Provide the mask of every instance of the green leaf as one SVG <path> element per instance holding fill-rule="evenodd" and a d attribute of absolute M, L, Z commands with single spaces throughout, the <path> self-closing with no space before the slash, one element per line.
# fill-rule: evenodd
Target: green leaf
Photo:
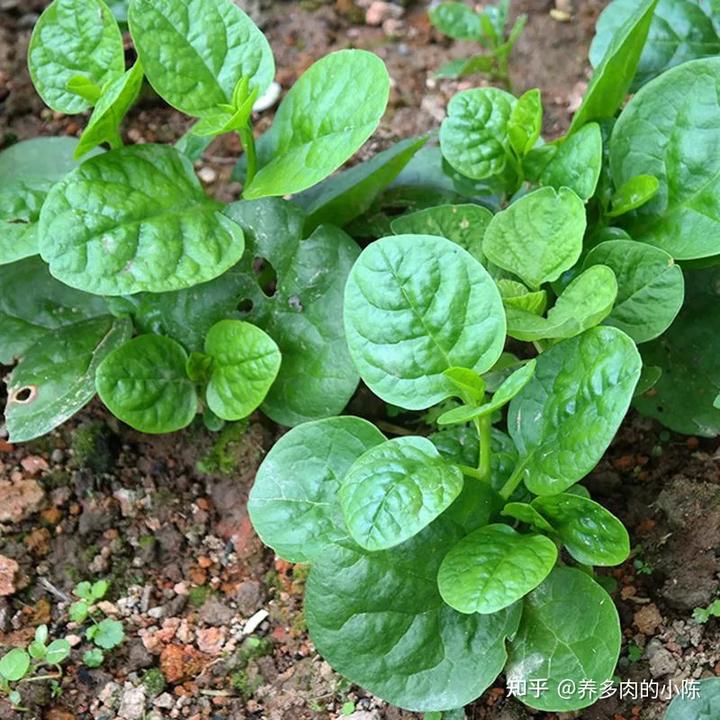
<path fill-rule="evenodd" d="M 510 145 L 517 155 L 521 157 L 528 153 L 539 139 L 542 128 L 543 111 L 540 89 L 531 89 L 522 95 L 513 106 L 507 128 Z"/>
<path fill-rule="evenodd" d="M 86 633 L 87 639 L 92 641 L 97 646 L 106 650 L 112 649 L 122 643 L 125 635 L 122 623 L 116 619 L 105 618 L 96 625 L 91 626 Z"/>
<path fill-rule="evenodd" d="M 72 621 L 79 623 L 83 623 L 87 618 L 89 614 L 89 608 L 88 603 L 83 600 L 72 603 L 69 609 L 69 616 Z"/>
<path fill-rule="evenodd" d="M 550 522 L 557 532 L 571 556 L 580 563 L 586 565 L 612 566 L 621 564 L 629 557 L 630 549 L 628 533 L 620 520 L 596 502 L 574 494 L 563 493 L 558 495 L 536 498 L 531 505 Z"/>
<path fill-rule="evenodd" d="M 27 651 L 31 658 L 38 660 L 42 660 L 47 654 L 47 650 L 44 644 L 36 641 L 32 641 L 27 647 Z"/>
<path fill-rule="evenodd" d="M 132 339 L 110 354 L 97 368 L 96 385 L 99 396 L 111 412 L 128 425 L 142 432 L 154 434 L 172 432 L 190 424 L 197 411 L 197 396 L 193 385 L 186 373 L 187 354 L 177 342 L 162 336 L 144 335 Z"/>
<path fill-rule="evenodd" d="M 618 292 L 618 285 L 613 271 L 604 265 L 593 265 L 573 279 L 544 318 L 530 312 L 511 307 L 507 307 L 508 334 L 518 340 L 533 341 L 544 339 L 560 339 L 572 337 L 602 322 L 612 311 Z"/>
<path fill-rule="evenodd" d="M 479 73 L 488 73 L 492 71 L 495 64 L 494 56 L 487 54 L 481 54 L 465 59 L 454 60 L 444 64 L 436 73 L 436 77 L 441 78 L 460 78 Z"/>
<path fill-rule="evenodd" d="M 557 548 L 551 539 L 541 535 L 520 534 L 505 524 L 493 524 L 481 528 L 468 535 L 455 545 L 443 559 L 438 575 L 439 590 L 443 598 L 450 606 L 463 613 L 491 614 L 510 606 L 540 584 L 551 571 L 557 559 Z"/>
<path fill-rule="evenodd" d="M 83 662 L 87 667 L 94 668 L 100 667 L 104 661 L 104 653 L 98 648 L 94 648 L 87 651 L 83 654 Z"/>
<path fill-rule="evenodd" d="M 277 375 L 281 360 L 280 352 L 275 342 L 262 330 L 249 323 L 236 320 L 223 320 L 212 327 L 205 341 L 205 351 L 213 360 L 211 375 L 207 388 L 207 402 L 211 410 L 222 419 L 230 421 L 239 420 L 246 417 L 261 404 Z"/>
<path fill-rule="evenodd" d="M 508 309 L 515 309 L 530 313 L 534 315 L 543 315 L 547 307 L 547 292 L 543 290 L 531 292 L 520 282 L 503 278 L 496 281 L 502 296 L 504 306 Z"/>
<path fill-rule="evenodd" d="M 685 696 L 677 695 L 673 700 L 668 708 L 665 720 L 713 720 L 720 712 L 720 678 L 711 677 L 699 681 L 697 688 L 697 697 L 692 697 L 687 692 Z"/>
<path fill-rule="evenodd" d="M 589 706 L 596 701 L 604 682 L 611 679 L 619 656 L 621 641 L 621 633 L 618 615 L 610 597 L 590 576 L 580 570 L 564 567 L 556 567 L 545 582 L 525 598 L 521 625 L 510 645 L 510 657 L 505 671 L 508 684 L 528 687 L 528 692 L 520 699 L 530 707 L 546 711 L 569 711 Z M 559 684 L 564 680 L 572 680 L 577 688 L 582 681 L 589 681 L 595 689 L 584 694 L 574 693 L 567 700 L 559 694 Z M 532 681 L 547 684 L 548 690 L 535 697 L 532 691 Z"/>
<path fill-rule="evenodd" d="M 697 0 L 659 0 L 650 25 L 647 40 L 643 48 L 631 88 L 634 93 L 648 82 L 670 68 L 690 60 L 720 54 L 720 40 L 713 26 L 712 20 L 701 8 Z M 589 57 L 592 64 L 596 67 L 602 59 L 615 34 L 637 6 L 636 0 L 613 0 L 602 12 L 597 22 L 596 33 L 590 48 Z"/>
<path fill-rule="evenodd" d="M 23 649 L 16 648 L 11 650 L 0 658 L 0 676 L 11 682 L 15 682 L 22 679 L 28 672 L 30 665 L 30 657 Z"/>
<path fill-rule="evenodd" d="M 429 17 L 432 24 L 442 33 L 452 38 L 462 40 L 477 40 L 482 37 L 483 33 L 480 14 L 461 2 L 443 2 L 429 10 Z"/>
<path fill-rule="evenodd" d="M 48 628 L 46 624 L 40 624 L 36 629 L 34 637 L 35 641 L 36 642 L 44 647 L 47 642 L 49 633 L 48 632 Z"/>
<path fill-rule="evenodd" d="M 510 150 L 508 127 L 516 100 L 510 93 L 494 88 L 478 88 L 456 94 L 451 100 L 448 106 L 448 115 L 441 125 L 440 140 L 443 155 L 450 165 L 468 178 L 480 180 L 498 175 L 505 170 Z"/>
<path fill-rule="evenodd" d="M 442 517 L 417 536 L 399 547 L 374 553 L 365 553 L 355 547 L 334 546 L 312 566 L 307 584 L 305 613 L 311 637 L 317 649 L 337 672 L 390 703 L 413 711 L 426 711 L 463 706 L 476 698 L 495 681 L 506 660 L 505 639 L 513 634 L 517 626 L 519 613 L 516 606 L 491 615 L 465 615 L 458 613 L 444 603 L 437 588 L 436 576 L 441 557 L 463 536 L 460 527 Z"/>
<path fill-rule="evenodd" d="M 570 189 L 562 188 L 558 191 L 548 186 L 527 194 L 494 216 L 486 232 L 483 247 L 486 257 L 501 268 L 517 275 L 532 289 L 538 289 L 543 283 L 557 280 L 562 273 L 576 263 L 582 250 L 582 241 L 586 225 L 585 209 L 582 200 Z"/>
<path fill-rule="evenodd" d="M 532 163 L 537 161 L 531 155 L 528 161 L 528 176 L 542 185 L 556 188 L 569 187 L 585 202 L 592 197 L 595 192 L 600 176 L 603 158 L 602 134 L 599 125 L 593 122 L 587 124 L 557 144 L 543 146 L 535 151 L 535 156 L 544 156 L 545 161 L 541 163 L 541 168 L 537 175 L 532 172 Z"/>
<path fill-rule="evenodd" d="M 401 544 L 421 531 L 451 504 L 463 488 L 463 474 L 453 466 L 446 464 L 430 440 L 415 436 L 395 438 L 368 450 L 350 467 L 341 485 L 339 497 L 346 524 L 354 540 L 363 548 L 370 551 L 382 550 Z"/>
<path fill-rule="evenodd" d="M 56 639 L 48 645 L 45 657 L 45 663 L 53 665 L 59 665 L 70 655 L 71 647 L 69 642 L 65 639 Z"/>
<path fill-rule="evenodd" d="M 348 538 L 337 496 L 342 481 L 350 467 L 366 451 L 385 442 L 385 438 L 375 426 L 363 419 L 352 417 L 336 417 L 303 424 L 291 430 L 277 441 L 260 466 L 248 502 L 248 509 L 253 526 L 265 544 L 273 548 L 278 555 L 292 562 L 314 562 L 322 558 L 327 548 Z"/>
<path fill-rule="evenodd" d="M 106 356 L 131 336 L 132 329 L 129 320 L 104 316 L 67 325 L 39 340 L 27 350 L 7 381 L 8 398 L 5 415 L 11 442 L 24 442 L 48 433 L 84 407 L 95 395 L 94 381 L 96 368 Z"/>
<path fill-rule="evenodd" d="M 351 272 L 346 285 L 344 311 L 347 340 L 351 355 L 363 379 L 373 392 L 386 401 L 407 409 L 424 409 L 452 394 L 452 384 L 443 372 L 451 367 L 465 367 L 481 374 L 491 368 L 502 352 L 505 336 L 505 321 L 500 296 L 490 276 L 480 263 L 456 244 L 439 237 L 423 235 L 397 235 L 374 242 L 363 251 Z"/>
<path fill-rule="evenodd" d="M 105 580 L 98 580 L 92 584 L 91 590 L 90 590 L 92 599 L 96 601 L 102 599 L 106 594 L 109 588 L 109 583 Z"/>
<path fill-rule="evenodd" d="M 634 404 L 643 413 L 655 418 L 674 431 L 694 435 L 713 437 L 720 434 L 720 409 L 713 405 L 720 391 L 720 335 L 717 331 L 716 319 L 720 310 L 720 268 L 687 273 L 686 282 L 687 294 L 685 304 L 671 327 L 661 338 L 642 347 L 644 364 L 660 367 L 661 375 L 652 392 L 636 398 Z"/>
<path fill-rule="evenodd" d="M 128 15 L 129 26 L 139 57 L 149 81 L 158 94 L 172 106 L 188 115 L 202 117 L 222 104 L 232 103 L 235 86 L 243 77 L 263 93 L 274 79 L 275 70 L 272 52 L 266 38 L 247 15 L 234 3 L 223 0 L 132 0 Z"/>
<path fill-rule="evenodd" d="M 95 598 L 93 596 L 91 583 L 87 581 L 82 581 L 73 589 L 73 594 L 85 600 L 89 603 L 93 602 Z"/>
<path fill-rule="evenodd" d="M 660 183 L 656 196 L 623 220 L 632 237 L 664 249 L 676 259 L 704 258 L 720 254 L 720 212 L 717 208 L 716 198 L 720 188 L 720 158 L 714 151 L 720 141 L 720 105 L 718 98 L 720 58 L 709 58 L 690 62 L 668 71 L 642 88 L 626 107 L 615 125 L 610 142 L 610 161 L 612 177 L 618 187 L 640 174 L 655 176 Z"/>
<path fill-rule="evenodd" d="M 553 533 L 555 528 L 530 504 L 521 502 L 510 502 L 505 505 L 501 512 L 502 516 L 516 519 L 541 531 Z"/>
<path fill-rule="evenodd" d="M 116 21 L 102 0 L 54 0 L 41 15 L 34 27 L 28 51 L 28 64 L 33 84 L 45 103 L 55 111 L 70 114 L 81 113 L 93 104 L 67 88 L 71 79 L 81 77 L 100 87 L 121 75 L 125 69 L 123 43 L 121 34 Z"/>
<path fill-rule="evenodd" d="M 397 143 L 366 161 L 330 177 L 294 198 L 294 202 L 300 205 L 308 215 L 304 229 L 307 234 L 320 225 L 326 223 L 342 227 L 364 213 L 369 208 L 380 192 L 394 180 L 417 152 L 427 143 L 427 135 L 420 138 L 409 138 Z"/>
<path fill-rule="evenodd" d="M 253 306 L 246 318 L 267 332 L 277 344 L 282 356 L 280 371 L 261 408 L 275 422 L 290 426 L 306 421 L 339 414 L 355 392 L 359 379 L 348 352 L 342 318 L 343 292 L 348 274 L 359 253 L 357 245 L 347 234 L 332 226 L 321 226 L 303 240 L 302 230 L 305 220 L 303 213 L 291 204 L 280 200 L 268 199 L 259 201 L 235 203 L 226 210 L 227 214 L 242 226 L 247 236 L 248 248 L 240 267 L 243 271 L 242 292 L 237 300 L 249 299 Z M 253 276 L 252 265 L 254 258 L 262 258 L 274 268 L 277 278 L 275 293 L 269 298 Z M 193 295 L 189 292 L 183 296 L 188 305 L 193 306 Z M 178 317 L 178 328 L 182 331 L 182 313 Z"/>
<path fill-rule="evenodd" d="M 487 208 L 474 204 L 460 204 L 456 205 L 439 205 L 403 215 L 391 221 L 391 231 L 396 234 L 435 235 L 446 238 L 459 245 L 480 262 L 484 261 L 482 243 L 485 232 L 492 218 L 492 214 Z"/>
<path fill-rule="evenodd" d="M 659 189 L 660 184 L 657 178 L 651 175 L 638 175 L 628 179 L 616 192 L 611 199 L 611 208 L 607 213 L 607 217 L 616 217 L 627 213 L 644 205 L 656 195 Z"/>
<path fill-rule="evenodd" d="M 98 294 L 117 295 L 145 290 L 160 292 L 191 286 L 215 277 L 238 261 L 244 250 L 243 234 L 238 225 L 219 212 L 220 205 L 205 195 L 189 161 L 171 146 L 137 145 L 109 152 L 88 160 L 53 187 L 41 211 L 39 232 L 41 252 L 53 275 L 70 286 Z"/>
<path fill-rule="evenodd" d="M 480 403 L 484 399 L 486 387 L 485 381 L 476 372 L 460 367 L 451 367 L 444 371 L 444 374 L 459 392 L 454 392 L 454 394 L 461 398 L 467 395 L 475 401 Z"/>
<path fill-rule="evenodd" d="M 640 374 L 641 364 L 639 353 L 629 337 L 615 328 L 596 327 L 552 347 L 538 357 L 535 376 L 511 402 L 508 417 L 508 428 L 521 456 L 522 475 L 529 490 L 538 495 L 549 495 L 562 492 L 587 474 L 598 462 L 614 436 L 627 410 Z"/>
<path fill-rule="evenodd" d="M 262 167 L 244 192 L 244 197 L 249 199 L 297 193 L 318 183 L 339 167 L 359 149 L 375 130 L 385 110 L 389 95 L 389 76 L 383 63 L 378 56 L 364 50 L 342 50 L 330 54 L 313 64 L 297 81 L 278 108 L 272 125 L 266 136 L 268 163 Z"/>
<path fill-rule="evenodd" d="M 119 133 L 118 129 L 124 117 L 139 95 L 142 86 L 143 72 L 141 64 L 137 61 L 134 66 L 120 77 L 111 81 L 103 91 L 83 132 L 75 152 L 75 158 L 80 157 L 100 144 L 108 143 L 113 147 L 119 145 Z"/>
<path fill-rule="evenodd" d="M 613 240 L 601 243 L 592 249 L 585 258 L 584 267 L 590 267 L 599 264 L 610 267 L 616 276 L 618 288 L 617 300 L 611 313 L 605 320 L 605 324 L 612 325 L 624 331 L 637 343 L 647 342 L 661 335 L 671 324 L 682 307 L 684 295 L 684 281 L 682 272 L 669 255 L 662 250 L 645 244 L 627 240 Z"/>
<path fill-rule="evenodd" d="M 601 61 L 596 67 L 581 105 L 573 118 L 569 133 L 575 132 L 589 122 L 613 117 L 618 108 L 622 105 L 632 82 L 649 29 L 658 0 L 636 0 L 634 10 L 615 33 Z"/>

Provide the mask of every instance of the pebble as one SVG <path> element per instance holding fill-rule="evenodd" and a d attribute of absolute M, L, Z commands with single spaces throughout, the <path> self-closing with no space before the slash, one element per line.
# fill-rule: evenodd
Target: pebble
<path fill-rule="evenodd" d="M 52 451 L 51 456 L 51 461 L 55 464 L 59 464 L 63 463 L 65 456 L 63 450 L 57 448 Z"/>
<path fill-rule="evenodd" d="M 654 639 L 649 642 L 645 653 L 649 660 L 649 665 L 650 673 L 653 678 L 657 678 L 674 674 L 677 669 L 677 661 L 673 656 L 659 641 Z"/>
<path fill-rule="evenodd" d="M 174 707 L 175 701 L 173 697 L 170 693 L 164 692 L 155 698 L 153 702 L 154 706 L 163 709 L 170 709 Z"/>
<path fill-rule="evenodd" d="M 269 109 L 275 105 L 279 99 L 282 91 L 280 84 L 274 81 L 273 81 L 265 92 L 258 98 L 253 106 L 253 112 L 259 113 Z"/>
<path fill-rule="evenodd" d="M 121 697 L 120 706 L 118 712 L 118 717 L 127 720 L 139 720 L 144 716 L 145 700 L 145 690 L 144 686 L 133 687 L 130 683 L 126 683 Z"/>
<path fill-rule="evenodd" d="M 263 621 L 269 617 L 268 610 L 262 609 L 255 613 L 246 623 L 242 631 L 244 635 L 251 635 L 261 625 Z"/>
<path fill-rule="evenodd" d="M 206 184 L 210 184 L 214 183 L 217 179 L 217 172 L 212 168 L 208 166 L 204 166 L 199 169 L 197 174 L 201 181 Z"/>
<path fill-rule="evenodd" d="M 366 12 L 365 20 L 367 25 L 374 26 L 380 26 L 387 20 L 393 18 L 398 19 L 402 17 L 404 11 L 401 6 L 382 0 L 376 0 L 371 3 Z"/>
<path fill-rule="evenodd" d="M 13 594 L 16 590 L 15 578 L 20 569 L 18 563 L 14 560 L 3 555 L 0 555 L 0 596 L 8 596 Z"/>
<path fill-rule="evenodd" d="M 200 610 L 199 615 L 200 620 L 207 625 L 218 626 L 222 626 L 227 625 L 231 622 L 235 615 L 234 611 L 222 603 L 215 597 L 211 596 L 205 602 Z"/>

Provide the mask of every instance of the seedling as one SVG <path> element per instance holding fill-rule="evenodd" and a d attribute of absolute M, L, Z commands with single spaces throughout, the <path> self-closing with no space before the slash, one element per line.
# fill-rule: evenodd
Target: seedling
<path fill-rule="evenodd" d="M 711 617 L 720 617 L 720 599 L 714 601 L 708 606 L 704 608 L 695 608 L 693 612 L 693 619 L 700 624 L 706 624 Z"/>

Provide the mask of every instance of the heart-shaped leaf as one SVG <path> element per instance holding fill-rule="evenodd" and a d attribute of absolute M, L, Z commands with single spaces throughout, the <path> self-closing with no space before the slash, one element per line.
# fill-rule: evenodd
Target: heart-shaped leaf
<path fill-rule="evenodd" d="M 421 437 L 400 437 L 367 450 L 350 468 L 339 491 L 339 497 L 346 524 L 354 540 L 362 547 L 371 551 L 383 550 L 400 544 L 417 534 L 447 508 L 462 490 L 463 478 L 461 471 L 444 461 L 431 441 Z"/>
<path fill-rule="evenodd" d="M 640 174 L 632 177 L 625 181 L 622 185 L 611 198 L 611 208 L 607 213 L 608 217 L 614 218 L 627 213 L 644 205 L 656 195 L 660 188 L 660 184 L 657 178 L 651 175 L 644 175 Z"/>
<path fill-rule="evenodd" d="M 557 549 L 553 541 L 543 535 L 521 534 L 504 524 L 491 524 L 474 531 L 461 540 L 445 556 L 438 572 L 438 586 L 443 599 L 452 607 L 463 613 L 492 614 L 510 606 L 540 584 L 551 571 L 557 559 Z"/>
<path fill-rule="evenodd" d="M 30 658 L 25 650 L 18 648 L 14 648 L 0 658 L 0 677 L 10 682 L 15 682 L 23 678 L 27 672 L 30 666 Z"/>
<path fill-rule="evenodd" d="M 238 261 L 244 248 L 242 228 L 220 213 L 220 205 L 205 195 L 189 161 L 174 148 L 150 144 L 127 147 L 89 159 L 53 187 L 41 211 L 39 231 L 41 252 L 53 275 L 68 285 L 97 294 L 117 295 L 145 290 L 160 292 L 191 286 L 215 277 Z"/>
<path fill-rule="evenodd" d="M 511 146 L 517 155 L 521 157 L 531 150 L 539 138 L 542 128 L 543 110 L 540 92 L 538 89 L 531 89 L 522 95 L 515 104 L 511 113 L 508 125 L 508 134 Z"/>
<path fill-rule="evenodd" d="M 254 527 L 264 542 L 275 550 L 278 555 L 292 562 L 313 562 L 322 558 L 329 546 L 349 538 L 336 495 L 342 481 L 352 464 L 366 451 L 385 442 L 385 438 L 375 426 L 363 419 L 352 417 L 337 417 L 301 424 L 282 436 L 267 455 L 259 469 L 248 502 L 248 510 Z"/>
<path fill-rule="evenodd" d="M 346 286 L 344 311 L 347 340 L 351 355 L 363 379 L 374 392 L 386 401 L 408 409 L 424 409 L 453 393 L 453 385 L 443 372 L 454 366 L 469 368 L 480 374 L 490 369 L 502 352 L 505 336 L 505 319 L 500 296 L 493 281 L 481 264 L 456 244 L 439 237 L 423 235 L 400 235 L 385 238 L 373 243 L 364 250 L 351 272 Z"/>
<path fill-rule="evenodd" d="M 129 341 L 106 357 L 96 371 L 96 385 L 99 396 L 112 413 L 132 427 L 142 432 L 154 434 L 172 432 L 190 424 L 197 411 L 197 397 L 195 389 L 186 372 L 187 354 L 178 343 L 167 337 L 152 335 L 143 335 Z"/>

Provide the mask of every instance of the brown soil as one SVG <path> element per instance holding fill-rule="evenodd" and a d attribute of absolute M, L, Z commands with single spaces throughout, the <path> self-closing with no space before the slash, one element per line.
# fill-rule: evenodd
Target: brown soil
<path fill-rule="evenodd" d="M 0 554 L 19 563 L 15 593 L 0 600 L 0 645 L 25 643 L 36 625 L 47 621 L 54 636 L 77 635 L 77 642 L 56 699 L 38 682 L 26 699 L 34 718 L 64 719 L 144 717 L 295 720 L 340 717 L 343 709 L 355 720 L 394 720 L 416 716 L 390 708 L 340 678 L 317 656 L 304 630 L 301 601 L 305 570 L 275 559 L 253 534 L 244 505 L 257 466 L 279 431 L 260 418 L 214 437 L 198 427 L 164 438 L 149 438 L 127 431 L 94 404 L 75 421 L 44 440 L 14 448 L 0 439 Z M 720 620 L 697 624 L 691 613 L 715 599 L 720 581 L 720 452 L 717 442 L 671 435 L 654 423 L 631 415 L 606 457 L 587 482 L 594 496 L 615 511 L 629 527 L 635 548 L 632 560 L 612 572 L 626 640 L 618 672 L 623 679 L 669 681 L 720 673 Z M 375 138 L 362 152 L 365 157 L 395 139 L 438 127 L 447 99 L 470 82 L 436 81 L 432 73 L 443 61 L 464 55 L 469 48 L 443 40 L 430 29 L 422 2 L 409 7 L 396 38 L 363 23 L 363 13 L 350 1 L 256 3 L 275 52 L 284 89 L 315 59 L 331 50 L 351 45 L 375 50 L 387 63 L 394 81 L 391 107 Z M 513 58 L 512 75 L 516 93 L 537 85 L 543 92 L 548 137 L 562 132 L 585 87 L 587 46 L 603 0 L 576 1 L 577 11 L 568 24 L 552 20 L 550 0 L 521 0 L 514 5 L 531 17 Z M 43 0 L 0 0 L 0 146 L 36 135 L 78 134 L 86 119 L 59 116 L 44 108 L 29 82 L 24 60 L 30 31 Z M 124 620 L 127 641 L 99 669 L 89 669 L 81 662 L 87 644 L 67 617 L 68 598 L 77 581 L 103 576 L 111 580 L 109 613 Z M 171 142 L 187 128 L 189 122 L 147 94 L 125 123 L 128 142 Z M 234 199 L 239 187 L 227 181 L 239 147 L 231 137 L 214 143 L 202 162 L 210 190 L 225 200 Z M 577 715 L 585 720 L 660 720 L 665 702 L 610 698 Z M 509 698 L 500 682 L 467 712 L 470 718 L 557 720 L 556 714 L 529 712 Z M 263 609 L 268 615 L 246 635 L 247 622 Z M 0 702 L 0 718 L 14 718 L 7 703 Z M 9 481 L 24 492 L 9 498 Z"/>

